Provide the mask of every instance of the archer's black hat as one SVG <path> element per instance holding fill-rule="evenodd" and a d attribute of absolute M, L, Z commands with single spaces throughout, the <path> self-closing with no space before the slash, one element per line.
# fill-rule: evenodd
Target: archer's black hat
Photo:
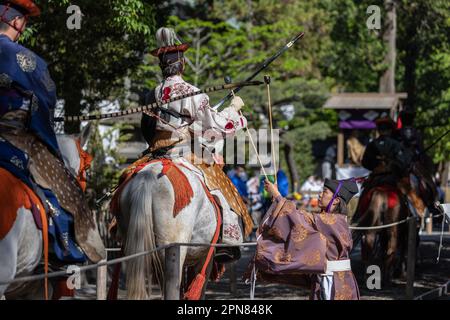
<path fill-rule="evenodd" d="M 355 181 L 351 179 L 347 180 L 335 180 L 325 179 L 324 186 L 325 187 L 329 189 L 334 193 L 335 193 L 339 185 L 339 183 L 342 183 L 341 187 L 338 192 L 337 196 L 341 197 L 347 204 L 353 196 L 359 192 L 358 186 L 357 185 Z"/>

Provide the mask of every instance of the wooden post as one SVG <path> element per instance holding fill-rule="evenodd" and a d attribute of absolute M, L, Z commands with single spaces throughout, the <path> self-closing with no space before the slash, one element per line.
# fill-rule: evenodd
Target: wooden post
<path fill-rule="evenodd" d="M 238 296 L 237 295 L 237 283 L 236 266 L 236 262 L 232 262 L 230 265 L 230 294 L 234 297 Z"/>
<path fill-rule="evenodd" d="M 414 285 L 415 273 L 416 251 L 416 221 L 414 217 L 408 221 L 408 239 L 407 262 L 407 272 L 406 295 L 406 299 L 411 300 L 414 298 Z"/>
<path fill-rule="evenodd" d="M 96 286 L 97 292 L 97 300 L 106 300 L 107 298 L 107 274 L 108 276 L 107 269 L 107 265 L 102 265 L 97 268 L 97 288 Z M 107 261 L 107 256 L 106 258 L 100 261 L 100 263 L 106 263 Z"/>
<path fill-rule="evenodd" d="M 337 140 L 337 162 L 339 167 L 342 167 L 344 163 L 344 134 L 342 130 L 338 133 Z"/>
<path fill-rule="evenodd" d="M 432 234 L 433 224 L 433 219 L 431 215 L 430 216 L 426 218 L 426 230 L 427 234 Z"/>
<path fill-rule="evenodd" d="M 180 246 L 175 245 L 165 249 L 165 263 L 164 270 L 165 268 L 164 285 L 164 300 L 180 300 Z"/>

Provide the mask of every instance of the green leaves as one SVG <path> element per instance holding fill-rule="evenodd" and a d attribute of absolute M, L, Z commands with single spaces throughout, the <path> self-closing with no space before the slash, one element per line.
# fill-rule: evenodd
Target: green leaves
<path fill-rule="evenodd" d="M 65 101 L 65 115 L 78 115 L 86 108 L 90 111 L 96 110 L 97 103 L 110 97 L 114 99 L 122 99 L 126 96 L 129 89 L 124 84 L 127 77 L 133 80 L 131 76 L 141 63 L 143 52 L 150 41 L 150 35 L 155 32 L 154 7 L 144 0 L 114 0 L 102 1 L 80 0 L 76 3 L 82 13 L 81 30 L 69 30 L 66 26 L 66 21 L 70 16 L 65 12 L 70 3 L 64 0 L 56 0 L 41 3 L 42 16 L 35 19 L 33 28 L 24 40 L 25 44 L 42 56 L 49 64 L 50 72 L 57 86 L 58 97 Z M 78 124 L 66 124 L 66 132 L 78 132 Z"/>

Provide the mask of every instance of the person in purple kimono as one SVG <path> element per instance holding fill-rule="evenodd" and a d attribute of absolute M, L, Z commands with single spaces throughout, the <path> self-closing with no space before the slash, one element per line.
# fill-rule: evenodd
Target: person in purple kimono
<path fill-rule="evenodd" d="M 356 280 L 351 270 L 349 254 L 352 248 L 352 239 L 347 220 L 347 202 L 359 191 L 356 183 L 351 180 L 335 180 L 325 179 L 324 188 L 319 198 L 320 213 L 312 213 L 297 209 L 295 203 L 282 197 L 275 184 L 265 181 L 265 188 L 272 196 L 273 202 L 265 216 L 257 234 L 257 247 L 255 255 L 250 267 L 257 279 L 311 288 L 310 300 L 359 300 L 359 291 Z"/>

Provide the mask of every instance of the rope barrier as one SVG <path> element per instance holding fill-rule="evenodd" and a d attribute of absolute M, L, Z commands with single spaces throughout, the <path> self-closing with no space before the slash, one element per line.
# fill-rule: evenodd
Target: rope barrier
<path fill-rule="evenodd" d="M 98 267 L 112 265 L 130 260 L 154 253 L 158 251 L 166 249 L 173 246 L 208 247 L 235 247 L 256 246 L 257 242 L 249 242 L 245 243 L 233 245 L 223 244 L 190 243 L 172 243 L 150 250 L 119 258 L 107 261 L 103 261 L 98 263 L 85 266 L 80 266 L 77 272 L 83 272 L 94 269 L 97 269 Z M 20 277 L 7 282 L 0 282 L 0 285 L 8 285 L 14 283 L 29 282 L 70 275 L 72 275 L 76 272 L 69 273 L 65 270 L 50 273 Z M 378 230 L 395 226 L 406 222 L 414 217 L 410 216 L 408 218 L 389 224 L 378 226 L 367 227 L 349 226 L 349 229 L 354 230 Z M 110 248 L 106 251 L 120 251 L 120 248 Z M 437 215 L 433 215 L 433 217 L 438 217 L 444 214 L 439 214 Z"/>
<path fill-rule="evenodd" d="M 449 294 L 450 281 L 448 281 L 448 282 L 436 288 L 426 292 L 414 298 L 414 300 L 423 300 L 423 298 L 424 298 L 431 295 L 436 292 L 437 292 L 438 297 L 440 297 L 444 294 Z"/>
<path fill-rule="evenodd" d="M 349 229 L 354 230 L 370 230 L 381 229 L 391 227 L 399 224 L 404 223 L 409 220 L 415 217 L 409 217 L 407 218 L 402 220 L 389 224 L 379 226 L 367 227 L 349 226 Z M 430 215 L 431 218 L 443 216 L 443 214 L 440 214 L 436 215 Z"/>
<path fill-rule="evenodd" d="M 112 265 L 123 262 L 157 252 L 157 251 L 164 250 L 170 247 L 175 246 L 206 247 L 235 247 L 256 246 L 256 242 L 249 242 L 233 245 L 222 244 L 190 243 L 173 243 L 161 246 L 154 249 L 111 260 L 109 261 L 103 261 L 95 264 L 91 264 L 86 266 L 80 266 L 76 271 L 72 272 L 67 272 L 67 270 L 58 271 L 46 274 L 33 275 L 29 276 L 20 277 L 7 282 L 0 282 L 0 285 L 8 285 L 14 283 L 18 283 L 35 281 L 64 276 L 69 276 L 74 274 L 79 273 L 98 268 L 104 266 Z M 106 251 L 120 251 L 120 249 L 113 248 L 115 249 L 109 249 Z"/>
<path fill-rule="evenodd" d="M 408 217 L 408 218 L 392 223 L 384 225 L 378 226 L 367 227 L 349 226 L 349 229 L 354 230 L 375 230 L 387 228 L 404 223 L 413 218 L 415 217 Z"/>

